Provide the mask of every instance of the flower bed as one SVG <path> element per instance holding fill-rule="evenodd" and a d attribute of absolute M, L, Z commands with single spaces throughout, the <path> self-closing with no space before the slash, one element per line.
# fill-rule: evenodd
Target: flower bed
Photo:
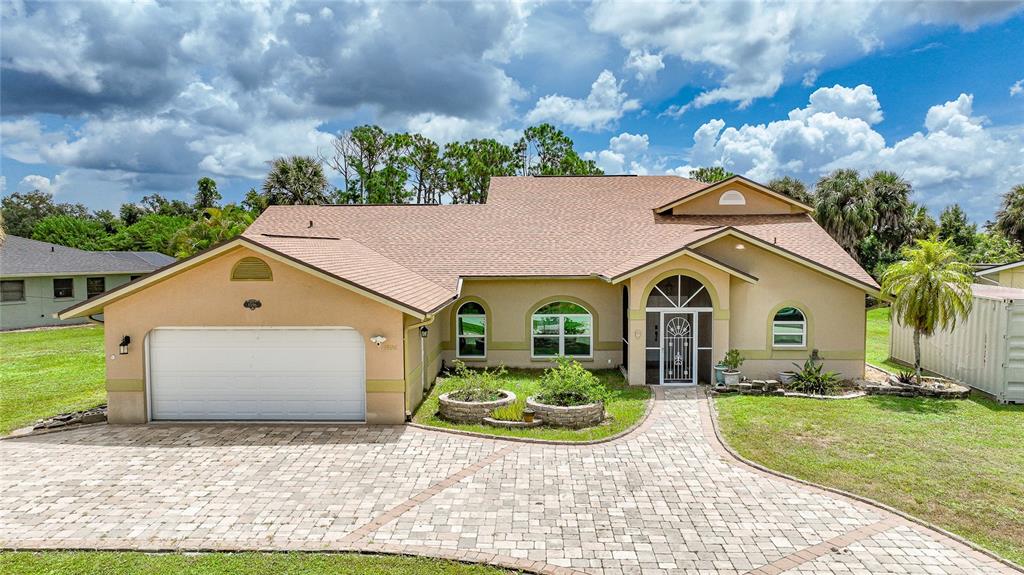
<path fill-rule="evenodd" d="M 947 378 L 928 376 L 922 377 L 922 384 L 918 385 L 915 381 L 906 382 L 901 380 L 895 375 L 869 365 L 866 370 L 866 379 L 862 386 L 865 392 L 870 395 L 886 395 L 904 397 L 930 397 L 948 399 L 966 399 L 970 394 L 970 388 Z"/>
<path fill-rule="evenodd" d="M 550 405 L 538 402 L 535 397 L 529 397 L 526 402 L 527 406 L 535 411 L 538 417 L 545 423 L 553 426 L 577 429 L 599 425 L 604 419 L 605 411 L 603 402 L 569 406 L 562 406 Z"/>
<path fill-rule="evenodd" d="M 457 423 L 481 423 L 484 418 L 489 416 L 494 409 L 510 404 L 516 400 L 516 395 L 509 391 L 499 390 L 498 393 L 503 397 L 493 401 L 458 401 L 449 397 L 454 392 L 442 394 L 438 399 L 439 403 L 438 413 L 444 419 Z"/>

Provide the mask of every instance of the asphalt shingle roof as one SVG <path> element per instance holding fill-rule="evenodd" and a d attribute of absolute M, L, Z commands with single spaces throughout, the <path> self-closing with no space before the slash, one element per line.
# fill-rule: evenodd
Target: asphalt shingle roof
<path fill-rule="evenodd" d="M 420 310 L 430 311 L 455 296 L 459 278 L 493 276 L 590 276 L 615 277 L 731 227 L 875 289 L 878 284 L 807 214 L 736 216 L 688 216 L 656 215 L 653 209 L 703 189 L 707 184 L 673 176 L 625 176 L 617 177 L 493 177 L 486 205 L 316 206 L 274 206 L 265 211 L 244 234 L 246 238 Z"/>
<path fill-rule="evenodd" d="M 155 252 L 87 251 L 11 235 L 7 235 L 0 247 L 0 275 L 5 276 L 87 273 L 147 273 L 175 262 L 175 258 Z"/>

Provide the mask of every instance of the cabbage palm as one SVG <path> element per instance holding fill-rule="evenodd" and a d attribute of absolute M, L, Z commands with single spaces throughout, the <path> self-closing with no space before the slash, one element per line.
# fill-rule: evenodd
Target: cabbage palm
<path fill-rule="evenodd" d="M 920 336 L 932 336 L 937 330 L 952 330 L 959 321 L 966 318 L 973 304 L 972 289 L 972 268 L 959 260 L 959 253 L 949 245 L 949 241 L 916 240 L 916 247 L 907 246 L 900 252 L 903 259 L 889 266 L 882 276 L 882 291 L 895 297 L 892 304 L 892 317 L 904 325 L 914 329 L 913 339 L 915 358 L 914 368 L 919 385 L 921 380 L 921 361 Z"/>
<path fill-rule="evenodd" d="M 840 169 L 822 178 L 816 183 L 815 202 L 815 219 L 852 257 L 857 258 L 856 248 L 859 242 L 871 232 L 875 217 L 874 203 L 867 187 L 856 171 L 851 169 Z"/>
<path fill-rule="evenodd" d="M 910 219 L 910 197 L 912 189 L 910 183 L 892 171 L 876 171 L 866 181 L 866 185 L 872 197 L 875 214 L 874 230 L 876 235 L 889 250 L 895 251 L 907 243 L 911 238 Z"/>
<path fill-rule="evenodd" d="M 1024 184 L 1018 184 L 1003 196 L 1003 202 L 996 215 L 996 228 L 1009 238 L 1015 240 L 1024 248 Z"/>

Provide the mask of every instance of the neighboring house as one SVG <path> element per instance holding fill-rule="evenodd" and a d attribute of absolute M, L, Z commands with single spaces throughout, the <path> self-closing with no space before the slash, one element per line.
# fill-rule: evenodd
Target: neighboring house
<path fill-rule="evenodd" d="M 0 329 L 7 330 L 12 329 L 89 322 L 85 317 L 61 320 L 54 318 L 53 314 L 73 303 L 81 302 L 149 273 L 176 260 L 172 257 L 153 252 L 92 252 L 15 236 L 7 235 L 0 245 Z"/>
<path fill-rule="evenodd" d="M 712 365 L 733 347 L 747 358 L 741 369 L 748 377 L 772 377 L 818 350 L 827 367 L 851 378 L 864 375 L 865 294 L 879 295 L 877 283 L 810 217 L 811 208 L 739 176 L 711 185 L 674 176 L 613 176 L 605 177 L 493 177 L 486 205 L 420 205 L 274 206 L 262 214 L 243 235 L 94 300 L 63 310 L 61 319 L 105 312 L 108 399 L 113 423 L 164 420 L 344 420 L 399 424 L 418 406 L 442 364 L 460 358 L 469 364 L 545 368 L 558 355 L 573 356 L 592 369 L 623 367 L 630 384 L 693 385 L 713 379 Z"/>
<path fill-rule="evenodd" d="M 992 266 L 976 273 L 980 283 L 1020 289 L 1024 289 L 1024 260 L 1002 265 Z"/>

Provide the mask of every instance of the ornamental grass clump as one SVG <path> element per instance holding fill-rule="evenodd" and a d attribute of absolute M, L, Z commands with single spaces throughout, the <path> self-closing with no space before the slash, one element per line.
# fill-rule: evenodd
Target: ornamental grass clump
<path fill-rule="evenodd" d="M 537 401 L 544 404 L 567 407 L 590 404 L 604 401 L 609 397 L 609 392 L 600 382 L 599 378 L 585 368 L 577 361 L 563 357 L 555 359 L 557 366 L 546 370 L 540 379 L 540 390 L 536 397 Z"/>
<path fill-rule="evenodd" d="M 839 387 L 839 375 L 834 371 L 823 372 L 823 363 L 816 361 L 813 356 L 805 361 L 802 367 L 794 362 L 793 366 L 799 368 L 789 385 L 790 389 L 797 392 L 816 395 L 832 395 Z"/>
<path fill-rule="evenodd" d="M 506 395 L 499 387 L 500 378 L 506 374 L 506 369 L 503 365 L 493 369 L 484 369 L 474 370 L 467 367 L 464 362 L 456 360 L 453 365 L 452 371 L 453 375 L 449 380 L 450 390 L 448 396 L 451 400 L 466 402 L 481 402 L 496 401 Z"/>
<path fill-rule="evenodd" d="M 516 401 L 504 406 L 494 409 L 491 416 L 494 419 L 502 421 L 524 421 L 523 415 L 526 408 L 526 399 L 520 396 Z"/>

